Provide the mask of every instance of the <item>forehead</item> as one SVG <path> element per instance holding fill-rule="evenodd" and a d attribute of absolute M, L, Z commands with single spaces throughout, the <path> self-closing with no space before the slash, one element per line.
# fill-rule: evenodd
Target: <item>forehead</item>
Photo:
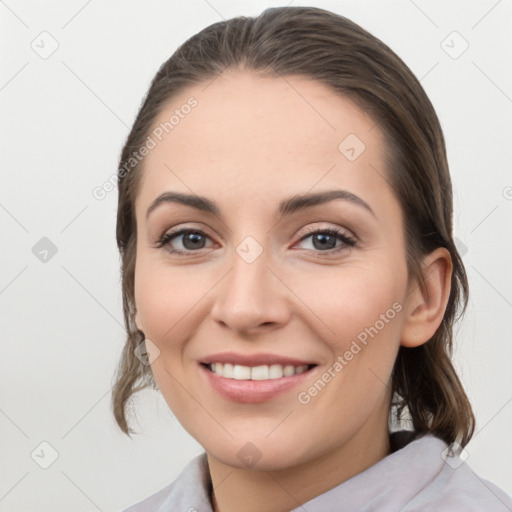
<path fill-rule="evenodd" d="M 143 178 L 137 201 L 145 204 L 166 189 L 222 197 L 229 201 L 236 198 L 267 198 L 306 192 L 315 187 L 320 189 L 338 187 L 350 189 L 359 195 L 369 195 L 385 188 L 384 172 L 386 148 L 379 128 L 369 115 L 347 98 L 338 94 L 325 84 L 301 76 L 263 77 L 253 72 L 231 71 L 207 82 L 188 87 L 170 101 L 154 120 L 151 131 L 155 146 L 144 159 Z"/>

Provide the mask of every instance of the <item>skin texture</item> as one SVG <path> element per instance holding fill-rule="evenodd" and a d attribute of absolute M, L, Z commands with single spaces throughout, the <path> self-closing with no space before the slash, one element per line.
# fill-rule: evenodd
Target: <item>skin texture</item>
<path fill-rule="evenodd" d="M 385 178 L 385 147 L 381 132 L 373 120 L 349 100 L 332 92 L 327 86 L 303 77 L 262 78 L 249 71 L 228 72 L 209 83 L 191 87 L 170 101 L 153 126 L 163 122 L 192 95 L 199 102 L 145 158 L 143 179 L 136 199 L 137 239 L 135 290 L 137 325 L 161 352 L 151 365 L 154 378 L 174 415 L 206 451 L 215 494 L 211 497 L 216 511 L 286 511 L 298 506 L 375 464 L 389 453 L 388 416 L 391 397 L 390 377 L 399 346 L 417 346 L 429 340 L 442 320 L 450 288 L 451 261 L 448 252 L 440 248 L 424 258 L 427 294 L 407 274 L 401 206 Z M 306 382 L 264 403 L 242 404 L 229 401 L 213 390 L 199 372 L 199 362 L 204 356 L 223 351 L 286 355 L 319 363 Z M 401 308 L 361 349 L 307 405 L 299 402 L 298 393 L 311 387 L 365 329 L 373 326 L 395 303 Z M 375 215 L 347 200 L 335 200 L 279 218 L 276 206 L 291 195 L 344 188 L 368 202 Z M 165 190 L 205 196 L 219 204 L 219 216 L 177 204 L 161 204 L 145 219 L 151 202 Z M 204 245 L 185 244 L 183 234 L 170 242 L 172 249 L 187 251 L 190 257 L 169 253 L 169 246 L 158 248 L 154 245 L 167 232 L 176 227 L 205 231 Z M 315 234 L 301 241 L 312 229 L 336 228 L 356 241 L 356 246 L 315 244 Z M 365 144 L 365 150 L 352 162 L 337 147 L 351 133 Z M 253 237 L 264 251 L 249 264 L 235 250 L 247 236 Z M 250 441 L 262 457 L 250 468 L 236 454 Z"/>

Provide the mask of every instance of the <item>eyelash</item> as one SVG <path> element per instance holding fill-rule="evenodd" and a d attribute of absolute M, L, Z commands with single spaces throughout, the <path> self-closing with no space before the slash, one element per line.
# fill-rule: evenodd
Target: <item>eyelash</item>
<path fill-rule="evenodd" d="M 313 229 L 307 232 L 299 241 L 300 242 L 316 234 L 328 234 L 343 242 L 343 243 L 340 247 L 323 251 L 312 249 L 308 250 L 310 251 L 322 254 L 324 253 L 328 255 L 340 252 L 356 245 L 356 241 L 341 231 L 335 228 L 323 228 L 319 229 Z M 192 233 L 205 236 L 210 239 L 207 234 L 202 231 L 197 229 L 184 228 L 173 232 L 169 232 L 164 234 L 161 239 L 156 242 L 156 247 L 161 248 L 165 246 L 169 246 L 168 250 L 170 253 L 185 257 L 192 256 L 194 252 L 199 252 L 201 248 L 196 251 L 192 250 L 183 251 L 174 249 L 170 249 L 170 242 L 180 236 Z"/>

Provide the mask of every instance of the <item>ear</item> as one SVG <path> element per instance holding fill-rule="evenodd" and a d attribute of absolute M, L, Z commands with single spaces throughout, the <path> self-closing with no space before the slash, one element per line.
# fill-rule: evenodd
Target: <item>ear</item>
<path fill-rule="evenodd" d="M 140 331 L 144 332 L 141 321 L 140 320 L 139 314 L 137 310 L 136 311 L 135 316 L 134 318 L 137 329 L 142 330 Z"/>
<path fill-rule="evenodd" d="M 422 265 L 425 287 L 421 286 L 417 279 L 412 279 L 408 291 L 401 341 L 401 346 L 415 347 L 423 344 L 430 340 L 442 322 L 450 294 L 451 287 L 452 261 L 449 251 L 444 248 L 438 248 L 423 259 Z"/>

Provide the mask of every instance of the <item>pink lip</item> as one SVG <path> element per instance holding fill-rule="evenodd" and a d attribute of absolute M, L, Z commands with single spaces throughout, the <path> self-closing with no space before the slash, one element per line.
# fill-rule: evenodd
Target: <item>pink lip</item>
<path fill-rule="evenodd" d="M 223 397 L 235 402 L 248 404 L 265 402 L 274 398 L 280 394 L 296 386 L 308 378 L 317 367 L 315 367 L 302 373 L 291 376 L 261 381 L 255 380 L 240 380 L 222 377 L 214 373 L 202 364 L 199 365 L 200 372 L 211 386 L 216 391 Z"/>
<path fill-rule="evenodd" d="M 236 364 L 243 366 L 255 366 L 277 364 L 284 366 L 288 365 L 297 366 L 301 366 L 315 364 L 319 364 L 316 362 L 297 359 L 270 353 L 262 353 L 249 355 L 239 354 L 231 352 L 223 352 L 206 356 L 200 362 L 205 364 L 209 364 L 218 362 L 223 364 L 228 363 L 235 365 Z"/>

